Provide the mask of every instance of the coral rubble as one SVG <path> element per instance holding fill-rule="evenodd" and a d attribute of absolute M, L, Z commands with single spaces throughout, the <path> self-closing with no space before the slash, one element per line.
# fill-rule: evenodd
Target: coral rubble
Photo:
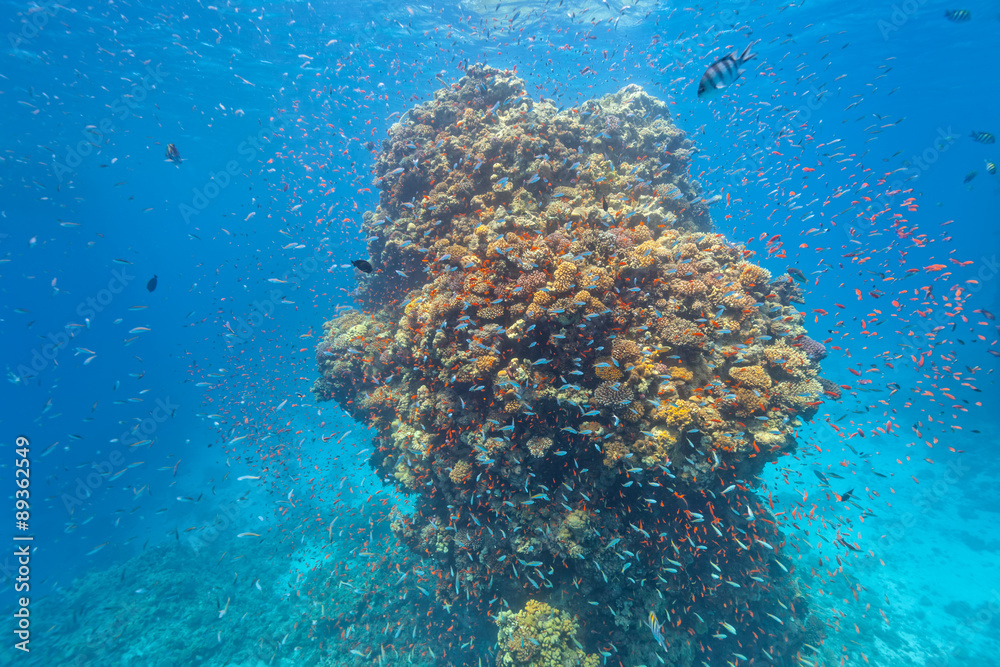
<path fill-rule="evenodd" d="M 312 390 L 320 400 L 333 400 L 378 431 L 371 464 L 383 478 L 416 496 L 415 512 L 394 512 L 392 528 L 409 547 L 435 563 L 436 595 L 441 601 L 500 612 L 499 602 L 517 608 L 549 602 L 578 616 L 590 631 L 586 650 L 618 654 L 630 664 L 656 663 L 651 651 L 665 651 L 669 665 L 737 655 L 782 664 L 816 631 L 782 552 L 783 536 L 753 489 L 762 466 L 794 448 L 796 431 L 831 390 L 818 376 L 822 345 L 805 337 L 800 291 L 788 274 L 774 278 L 741 247 L 712 232 L 708 204 L 688 174 L 694 147 L 671 121 L 666 105 L 635 86 L 567 110 L 527 97 L 522 81 L 509 72 L 476 65 L 458 82 L 407 113 L 391 130 L 376 163 L 381 202 L 362 222 L 375 272 L 359 276 L 358 310 L 348 310 L 326 324 L 316 355 L 322 375 Z M 537 647 L 500 648 L 517 664 L 537 664 L 523 657 Z M 651 611 L 664 621 L 658 640 L 643 624 Z M 510 615 L 500 617 L 501 639 L 511 636 Z"/>

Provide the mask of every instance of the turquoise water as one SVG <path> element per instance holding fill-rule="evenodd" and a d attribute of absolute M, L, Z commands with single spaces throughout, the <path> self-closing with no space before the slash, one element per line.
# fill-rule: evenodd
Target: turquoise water
<path fill-rule="evenodd" d="M 3 292 L 2 468 L 8 503 L 0 594 L 6 609 L 30 611 L 30 635 L 6 634 L 3 665 L 498 664 L 498 616 L 536 599 L 576 618 L 575 638 L 583 648 L 564 664 L 658 664 L 997 665 L 1000 600 L 996 440 L 998 178 L 988 167 L 1000 153 L 975 132 L 999 133 L 997 78 L 987 56 L 1000 19 L 994 5 L 718 3 L 691 7 L 608 2 L 510 3 L 205 5 L 5 4 L 0 270 Z M 617 569 L 634 557 L 637 576 L 582 568 L 560 580 L 556 552 L 518 552 L 519 563 L 459 588 L 451 569 L 468 564 L 458 548 L 449 562 L 407 543 L 391 525 L 449 487 L 451 467 L 412 487 L 386 467 L 382 425 L 353 419 L 357 405 L 320 400 L 310 389 L 321 376 L 323 324 L 351 306 L 371 310 L 406 303 L 423 267 L 382 274 L 366 213 L 389 198 L 391 128 L 475 69 L 477 62 L 517 75 L 534 105 L 571 113 L 632 83 L 666 103 L 670 119 L 694 145 L 683 178 L 698 183 L 714 228 L 775 276 L 800 271 L 805 328 L 827 347 L 821 375 L 838 387 L 795 432 L 796 442 L 754 476 L 741 474 L 737 522 L 768 523 L 788 576 L 771 566 L 741 605 L 805 599 L 812 621 L 766 621 L 695 615 L 714 594 L 669 606 L 648 560 L 682 551 L 646 545 L 614 554 L 606 528 L 589 559 L 613 558 Z M 740 79 L 709 99 L 698 99 L 697 83 L 713 61 L 754 44 Z M 19 529 L 15 493 L 20 451 L 30 463 L 28 526 Z M 700 570 L 681 570 L 689 587 L 737 577 L 717 558 Z M 388 291 L 365 292 L 365 277 L 349 263 L 371 258 Z M 387 386 L 427 362 L 405 358 L 397 375 L 379 366 L 368 381 Z M 513 105 L 488 102 L 475 122 L 513 123 Z M 520 518 L 485 508 L 476 518 L 512 533 Z M 526 153 L 513 180 L 526 189 L 538 156 Z M 456 387 L 457 415 L 478 399 L 471 382 Z M 666 626 L 668 648 L 658 643 L 646 619 L 652 610 Z M 16 548 L 30 543 L 29 575 L 18 580 Z M 466 551 L 476 564 L 496 557 L 488 540 Z M 566 470 L 582 443 L 565 437 Z M 639 534 L 622 519 L 620 549 Z M 597 421 L 618 427 L 617 413 L 606 405 Z M 620 113 L 607 133 L 640 121 Z M 452 154 L 444 170 L 472 170 Z M 562 512 L 552 491 L 537 504 Z M 950 21 L 944 12 L 962 9 L 970 20 Z"/>

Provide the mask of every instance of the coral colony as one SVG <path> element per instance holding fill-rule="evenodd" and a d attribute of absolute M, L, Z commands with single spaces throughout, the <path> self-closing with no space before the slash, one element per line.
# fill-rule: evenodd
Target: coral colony
<path fill-rule="evenodd" d="M 381 203 L 363 222 L 373 273 L 358 275 L 357 306 L 327 323 L 316 356 L 322 373 L 313 390 L 319 399 L 336 401 L 377 431 L 371 463 L 381 476 L 415 498 L 413 512 L 394 511 L 392 527 L 400 540 L 429 561 L 438 601 L 493 618 L 499 625 L 497 665 L 595 664 L 613 652 L 626 663 L 686 665 L 753 659 L 783 664 L 822 640 L 819 620 L 811 617 L 768 503 L 755 490 L 761 468 L 796 446 L 795 434 L 837 386 L 819 377 L 823 346 L 805 336 L 798 283 L 747 261 L 752 254 L 712 232 L 708 207 L 688 173 L 694 146 L 671 121 L 666 105 L 635 86 L 570 109 L 531 100 L 514 73 L 474 65 L 459 82 L 412 109 L 392 128 L 376 164 Z"/>

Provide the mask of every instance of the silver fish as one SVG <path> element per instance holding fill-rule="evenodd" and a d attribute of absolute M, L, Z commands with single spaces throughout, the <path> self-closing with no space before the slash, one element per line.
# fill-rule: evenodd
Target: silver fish
<path fill-rule="evenodd" d="M 746 47 L 740 56 L 735 51 L 717 60 L 708 67 L 700 80 L 697 94 L 699 98 L 710 96 L 735 82 L 744 71 L 740 68 L 747 61 L 756 57 L 756 53 L 751 53 L 752 44 Z"/>

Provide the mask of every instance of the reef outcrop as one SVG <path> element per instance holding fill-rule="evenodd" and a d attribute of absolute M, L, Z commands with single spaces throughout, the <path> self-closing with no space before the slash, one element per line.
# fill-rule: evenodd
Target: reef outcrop
<path fill-rule="evenodd" d="M 435 595 L 443 602 L 498 612 L 548 602 L 579 617 L 591 633 L 583 641 L 587 652 L 616 653 L 628 664 L 655 664 L 654 650 L 678 666 L 737 656 L 780 664 L 788 662 L 813 630 L 804 598 L 797 593 L 776 521 L 754 491 L 762 467 L 796 445 L 795 433 L 831 392 L 819 377 L 820 344 L 806 337 L 801 291 L 789 274 L 776 277 L 751 261 L 752 253 L 712 232 L 708 205 L 688 173 L 695 147 L 671 119 L 666 105 L 634 85 L 571 109 L 527 97 L 523 82 L 510 72 L 473 65 L 459 82 L 412 109 L 392 128 L 375 165 L 381 203 L 362 220 L 374 273 L 358 276 L 357 307 L 326 323 L 316 356 L 322 375 L 312 389 L 319 400 L 332 400 L 376 430 L 373 469 L 415 498 L 415 512 L 394 512 L 392 528 L 409 547 L 434 563 Z M 509 616 L 500 616 L 501 639 L 511 633 Z M 663 626 L 646 622 L 652 611 Z"/>

